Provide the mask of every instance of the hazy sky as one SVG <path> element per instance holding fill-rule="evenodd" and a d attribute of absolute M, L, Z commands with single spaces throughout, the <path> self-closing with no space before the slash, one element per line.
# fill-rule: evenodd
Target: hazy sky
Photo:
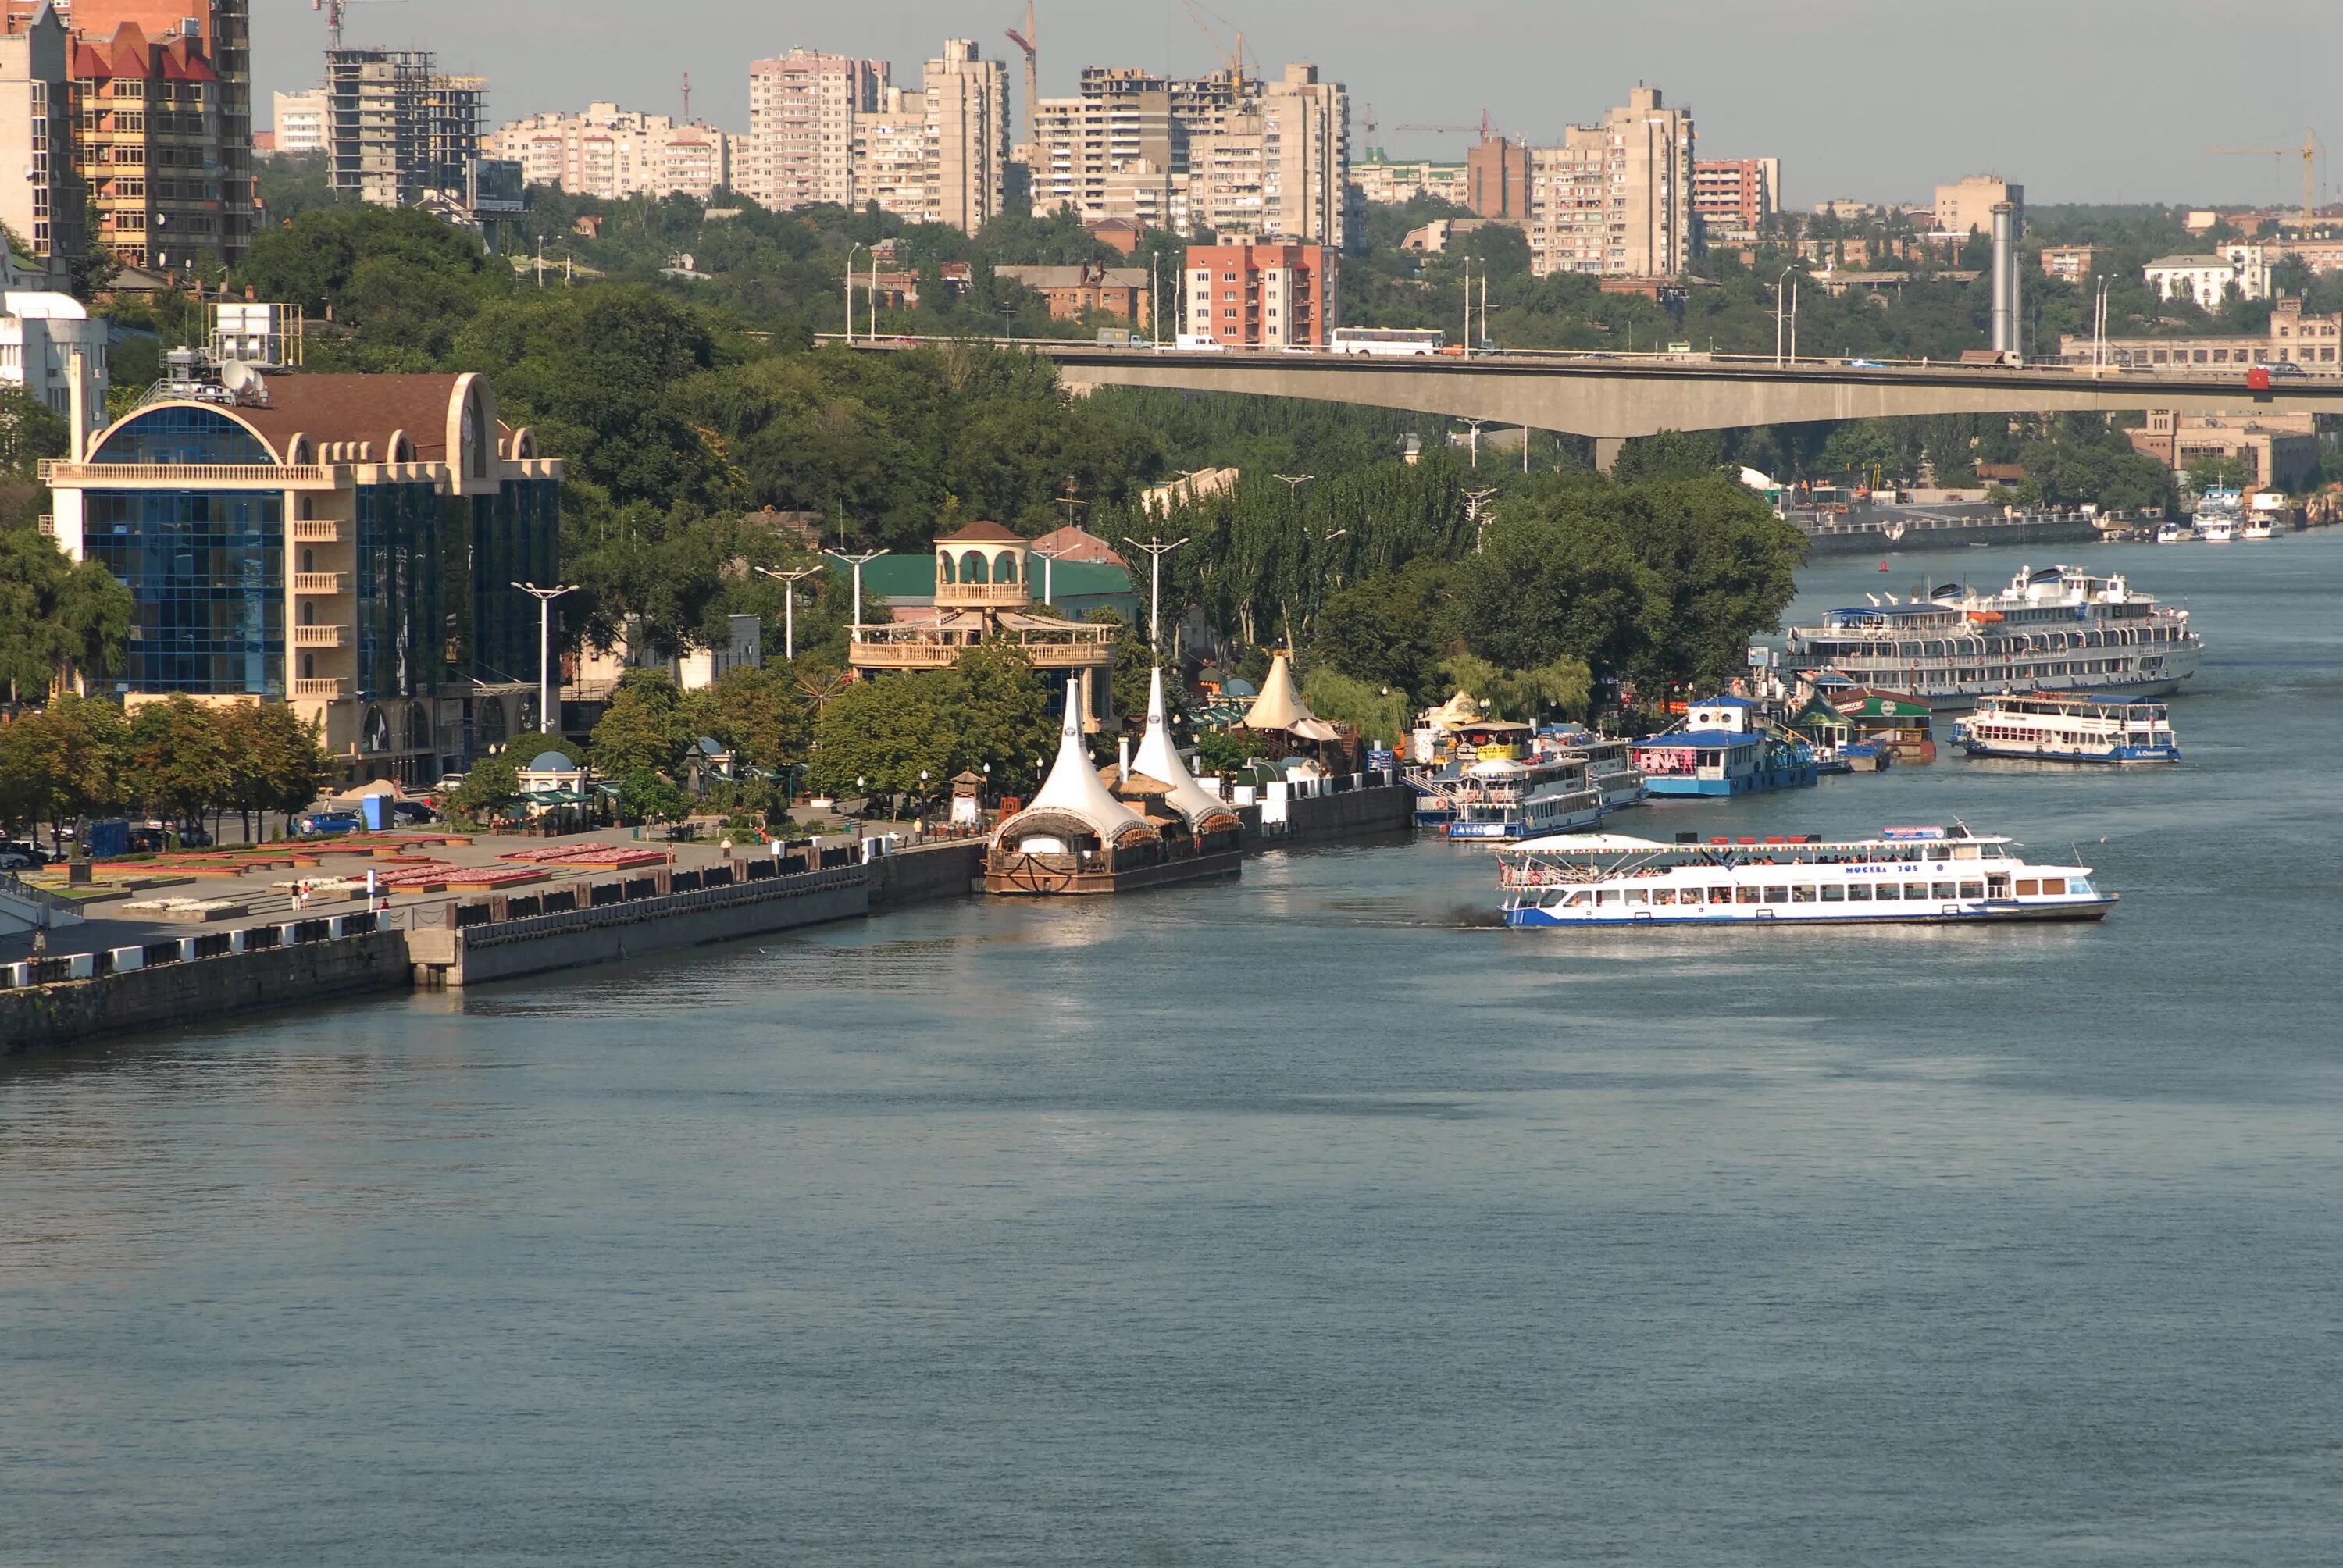
<path fill-rule="evenodd" d="M 1248 53 L 1272 73 L 1287 59 L 1311 59 L 1353 92 L 1354 150 L 1365 146 L 1368 105 L 1393 156 L 1460 156 L 1469 136 L 1400 133 L 1402 123 L 1475 124 L 1484 107 L 1501 130 L 1538 140 L 1597 116 L 1641 79 L 1693 108 L 1704 156 L 1780 156 L 1792 205 L 1840 196 L 1926 200 L 1936 182 L 1987 169 L 2023 182 L 2031 201 L 2298 201 L 2300 159 L 2211 156 L 2212 145 L 2298 146 L 2307 124 L 2343 146 L 2332 81 L 2343 51 L 2343 0 L 1214 0 L 1210 11 L 1244 25 Z M 1012 57 L 1012 96 L 1022 96 L 1022 72 L 1002 29 L 1021 23 L 1024 0 L 885 0 L 814 5 L 748 0 L 353 0 L 350 42 L 437 49 L 446 69 L 488 75 L 493 120 L 612 98 L 631 108 L 675 114 L 689 71 L 695 111 L 732 130 L 746 130 L 746 63 L 796 45 L 890 59 L 905 84 L 944 36 L 973 36 L 987 57 Z M 1083 64 L 1130 64 L 1192 74 L 1211 67 L 1212 52 L 1178 0 L 1038 0 L 1044 95 L 1070 94 Z M 269 89 L 309 85 L 320 75 L 324 23 L 305 0 L 253 0 L 258 121 L 267 123 Z"/>

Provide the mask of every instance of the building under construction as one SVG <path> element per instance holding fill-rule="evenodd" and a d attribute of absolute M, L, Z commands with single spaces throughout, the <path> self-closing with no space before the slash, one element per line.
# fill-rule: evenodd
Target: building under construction
<path fill-rule="evenodd" d="M 375 48 L 344 48 L 327 51 L 327 100 L 331 179 L 335 190 L 350 192 L 369 204 L 390 206 L 413 205 L 430 192 L 466 193 L 481 150 L 487 81 L 480 77 L 442 75 L 431 52 Z"/>

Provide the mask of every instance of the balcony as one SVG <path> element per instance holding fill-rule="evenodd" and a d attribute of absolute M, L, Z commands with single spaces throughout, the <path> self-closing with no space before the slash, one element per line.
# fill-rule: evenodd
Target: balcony
<path fill-rule="evenodd" d="M 341 573 L 307 571 L 293 573 L 293 589 L 296 594 L 330 596 L 347 593 L 347 576 Z"/>
<path fill-rule="evenodd" d="M 1021 608 L 1031 603 L 1031 590 L 1028 585 L 1020 583 L 940 583 L 936 585 L 934 598 L 938 608 Z"/>
<path fill-rule="evenodd" d="M 305 625 L 293 628 L 293 647 L 306 648 L 328 648 L 345 647 L 347 641 L 345 627 L 338 625 Z"/>
<path fill-rule="evenodd" d="M 45 458 L 39 464 L 39 479 L 52 487 L 95 488 L 197 487 L 264 489 L 336 488 L 343 471 L 333 466 L 283 465 L 89 464 Z"/>
<path fill-rule="evenodd" d="M 338 543 L 341 538 L 341 523 L 336 519 L 298 519 L 289 524 L 290 537 L 295 543 Z"/>
<path fill-rule="evenodd" d="M 298 699 L 332 700 L 347 699 L 351 694 L 351 680 L 341 678 L 297 678 L 291 683 L 293 698 Z"/>

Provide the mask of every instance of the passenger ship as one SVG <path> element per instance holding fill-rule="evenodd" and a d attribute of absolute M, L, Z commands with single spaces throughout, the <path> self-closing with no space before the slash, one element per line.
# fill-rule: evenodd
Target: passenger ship
<path fill-rule="evenodd" d="M 1783 663 L 1785 670 L 1813 674 L 1835 671 L 1860 684 L 1912 693 L 1940 708 L 1967 706 L 1979 697 L 2006 692 L 2102 692 L 2142 696 L 2165 696 L 2196 673 L 2202 641 L 2188 625 L 2188 613 L 2132 590 L 2122 576 L 2096 577 L 2080 568 L 2063 567 L 2019 571 L 2003 592 L 1983 596 L 1954 584 L 1939 585 L 1926 600 L 1828 610 L 1820 626 L 1791 629 Z"/>
<path fill-rule="evenodd" d="M 2165 703 L 2104 696 L 2024 697 L 2006 695 L 1982 699 L 1973 714 L 1955 722 L 1952 737 L 1972 755 L 2106 763 L 2179 762 L 2181 757 Z"/>
<path fill-rule="evenodd" d="M 1527 839 L 1595 825 L 1606 812 L 1602 793 L 1590 779 L 1584 756 L 1567 753 L 1524 761 L 1499 759 L 1469 764 L 1460 785 L 1447 792 L 1455 811 L 1445 830 L 1452 839 Z"/>
<path fill-rule="evenodd" d="M 1609 833 L 1535 841 L 1501 853 L 1502 909 L 1508 927 L 1714 924 L 1976 923 L 2101 920 L 2117 898 L 2095 887 L 2088 866 L 2029 863 L 2007 838 L 1976 835 L 1958 826 L 1888 829 L 1875 839 L 1827 842 L 1816 837 L 1726 839 L 1682 833 L 1674 845 Z"/>

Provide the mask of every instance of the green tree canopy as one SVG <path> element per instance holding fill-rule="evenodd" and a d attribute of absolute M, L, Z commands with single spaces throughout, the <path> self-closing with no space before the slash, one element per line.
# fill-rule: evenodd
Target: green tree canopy
<path fill-rule="evenodd" d="M 590 738 L 590 753 L 595 769 L 606 777 L 620 779 L 643 771 L 674 777 L 697 736 L 680 693 L 663 670 L 628 669 Z"/>

